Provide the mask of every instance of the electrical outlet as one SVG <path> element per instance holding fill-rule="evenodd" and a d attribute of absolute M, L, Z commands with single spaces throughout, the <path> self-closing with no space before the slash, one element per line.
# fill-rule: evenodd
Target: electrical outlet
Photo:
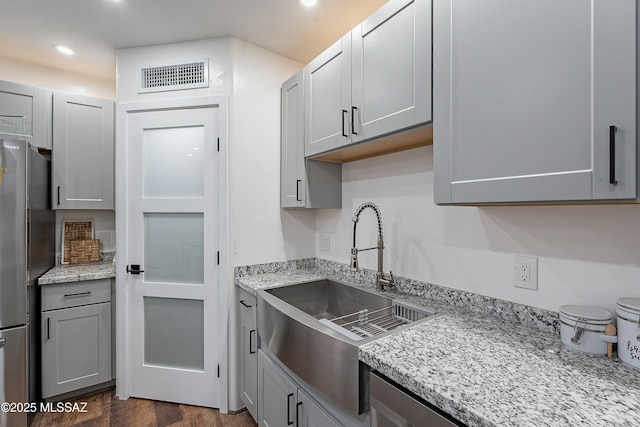
<path fill-rule="evenodd" d="M 320 237 L 320 244 L 319 242 L 320 247 L 320 251 L 326 252 L 330 252 L 330 235 L 325 234 L 321 234 Z"/>
<path fill-rule="evenodd" d="M 523 288 L 533 290 L 537 290 L 537 258 L 533 257 L 516 255 L 514 258 L 514 274 L 513 278 L 515 287 Z"/>
<path fill-rule="evenodd" d="M 102 246 L 104 248 L 111 246 L 111 233 L 108 231 L 101 231 L 97 233 Z"/>

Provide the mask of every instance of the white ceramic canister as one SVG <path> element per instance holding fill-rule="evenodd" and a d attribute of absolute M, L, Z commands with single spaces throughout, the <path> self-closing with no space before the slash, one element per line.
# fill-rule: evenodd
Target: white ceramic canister
<path fill-rule="evenodd" d="M 588 354 L 595 355 L 607 355 L 607 342 L 615 342 L 615 337 L 605 335 L 605 326 L 613 322 L 613 315 L 608 311 L 596 307 L 575 305 L 565 305 L 560 307 L 560 318 L 561 340 L 564 345 L 574 350 Z"/>
<path fill-rule="evenodd" d="M 617 317 L 618 345 L 618 357 L 624 362 L 640 370 L 640 298 L 631 298 L 627 297 L 618 299 L 616 311 Z"/>

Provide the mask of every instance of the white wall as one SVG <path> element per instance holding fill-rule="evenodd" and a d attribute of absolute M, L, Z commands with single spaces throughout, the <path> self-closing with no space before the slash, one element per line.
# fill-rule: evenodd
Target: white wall
<path fill-rule="evenodd" d="M 231 38 L 220 38 L 218 39 L 207 39 L 180 43 L 134 48 L 120 49 L 116 51 L 117 71 L 117 99 L 118 103 L 147 101 L 207 96 L 225 96 L 231 94 L 233 82 L 233 74 L 231 60 Z M 177 91 L 166 91 L 138 94 L 138 77 L 141 67 L 157 66 L 172 63 L 191 60 L 204 57 L 209 58 L 209 87 Z"/>
<path fill-rule="evenodd" d="M 116 84 L 115 80 L 109 80 L 83 75 L 7 58 L 0 57 L 0 80 L 11 81 L 17 83 L 49 89 L 75 93 L 95 97 L 113 100 L 115 99 L 115 90 Z"/>
<path fill-rule="evenodd" d="M 301 64 L 284 58 L 271 52 L 234 38 L 233 48 L 234 90 L 231 106 L 231 199 L 232 237 L 235 253 L 235 265 L 244 265 L 311 257 L 315 256 L 315 218 L 313 210 L 280 210 L 280 88 L 282 83 L 302 68 Z"/>
<path fill-rule="evenodd" d="M 343 210 L 319 210 L 316 223 L 317 243 L 321 234 L 330 234 L 331 252 L 316 251 L 319 257 L 348 264 L 353 225 L 351 218 L 356 208 L 364 201 L 371 201 L 379 205 L 382 213 L 386 248 L 385 270 L 393 270 L 395 274 L 449 287 L 556 311 L 563 304 L 596 305 L 613 311 L 616 299 L 623 296 L 640 297 L 640 205 L 529 206 L 511 207 L 444 207 L 433 204 L 433 165 L 432 146 L 343 164 Z M 513 287 L 513 254 L 523 254 L 538 257 L 538 292 Z M 364 211 L 357 229 L 357 245 L 361 248 L 375 246 L 376 235 L 373 212 Z M 360 255 L 361 266 L 374 269 L 378 266 L 372 251 Z"/>

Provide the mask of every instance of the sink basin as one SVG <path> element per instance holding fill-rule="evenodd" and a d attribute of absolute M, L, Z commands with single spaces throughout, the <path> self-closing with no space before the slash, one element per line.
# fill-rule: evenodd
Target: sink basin
<path fill-rule="evenodd" d="M 417 306 L 337 281 L 327 279 L 267 289 L 258 291 L 257 318 L 261 347 L 265 347 L 293 372 L 326 397 L 356 415 L 366 412 L 369 408 L 368 367 L 358 361 L 358 346 L 412 323 L 430 318 L 434 313 Z"/>
<path fill-rule="evenodd" d="M 373 310 L 391 306 L 391 299 L 368 291 L 331 280 L 322 280 L 264 290 L 268 293 L 312 316 L 317 319 L 342 317 L 352 313 L 367 309 Z"/>

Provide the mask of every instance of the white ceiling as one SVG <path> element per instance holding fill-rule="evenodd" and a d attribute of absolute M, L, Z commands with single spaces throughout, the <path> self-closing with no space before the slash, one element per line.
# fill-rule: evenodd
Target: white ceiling
<path fill-rule="evenodd" d="M 382 5 L 387 0 L 318 0 L 318 5 L 310 9 L 299 4 L 298 0 L 123 0 L 119 2 L 112 0 L 10 0 L 1 2 L 0 56 L 102 78 L 115 80 L 115 49 L 178 42 L 208 38 L 233 36 L 303 63 L 308 62 Z M 73 57 L 61 56 L 52 46 L 56 44 L 68 46 L 76 52 Z"/>

